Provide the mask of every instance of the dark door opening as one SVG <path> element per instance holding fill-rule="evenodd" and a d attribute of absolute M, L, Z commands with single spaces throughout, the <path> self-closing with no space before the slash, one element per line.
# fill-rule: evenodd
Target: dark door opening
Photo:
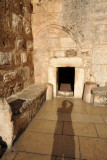
<path fill-rule="evenodd" d="M 58 90 L 60 91 L 64 91 L 73 92 L 74 94 L 74 86 L 75 72 L 75 68 L 73 67 L 59 67 L 58 70 Z"/>

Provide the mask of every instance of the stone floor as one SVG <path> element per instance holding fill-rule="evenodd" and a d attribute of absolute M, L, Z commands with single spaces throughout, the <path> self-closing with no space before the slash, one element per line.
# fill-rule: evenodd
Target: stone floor
<path fill-rule="evenodd" d="M 3 160 L 75 160 L 107 160 L 107 108 L 101 107 L 94 107 L 87 104 L 80 99 L 62 98 L 57 98 L 47 102 L 45 104 L 39 112 L 34 118 L 26 130 L 14 145 L 11 151 L 8 155 L 3 158 Z"/>

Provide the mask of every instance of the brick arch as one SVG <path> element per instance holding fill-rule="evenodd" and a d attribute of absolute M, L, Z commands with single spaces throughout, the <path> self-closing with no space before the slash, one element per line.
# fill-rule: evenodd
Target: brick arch
<path fill-rule="evenodd" d="M 68 24 L 63 23 L 65 22 L 59 21 L 54 20 L 56 21 L 51 20 L 53 21 L 48 21 L 48 22 L 43 24 L 39 26 L 38 27 L 36 30 L 34 35 L 36 36 L 33 38 L 36 38 L 43 32 L 49 29 L 50 28 L 54 28 L 65 31 L 65 32 L 69 34 L 72 39 L 77 43 L 80 48 L 83 48 L 83 44 L 84 40 L 81 34 L 76 30 L 75 29 L 72 25 Z"/>

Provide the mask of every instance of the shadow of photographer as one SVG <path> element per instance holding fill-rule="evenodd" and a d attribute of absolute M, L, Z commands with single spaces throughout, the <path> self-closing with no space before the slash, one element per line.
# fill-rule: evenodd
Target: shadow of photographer
<path fill-rule="evenodd" d="M 57 113 L 57 117 L 58 117 L 55 130 L 54 135 L 54 139 L 52 151 L 51 158 L 50 160 L 53 160 L 53 156 L 57 156 L 60 158 L 57 160 L 63 160 L 61 159 L 65 160 L 67 158 L 75 158 L 75 147 L 74 136 L 66 135 L 64 133 L 64 128 L 66 123 L 63 117 L 64 117 L 64 113 L 67 117 L 67 118 L 69 121 L 70 130 L 72 130 L 72 135 L 74 135 L 73 132 L 72 122 L 71 119 L 71 115 L 73 107 L 73 103 L 67 100 L 63 100 L 65 101 L 62 101 L 62 107 L 60 108 L 58 108 Z M 56 135 L 58 128 L 59 124 L 58 126 L 59 121 L 63 121 L 62 134 L 58 135 L 57 133 Z"/>

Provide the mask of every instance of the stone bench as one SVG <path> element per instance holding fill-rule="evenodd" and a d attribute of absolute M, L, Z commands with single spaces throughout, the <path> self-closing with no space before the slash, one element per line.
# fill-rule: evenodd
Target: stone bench
<path fill-rule="evenodd" d="M 33 84 L 25 89 L 11 96 L 6 99 L 4 98 L 0 98 L 0 135 L 7 144 L 8 148 L 11 147 L 12 143 L 18 138 L 20 134 L 24 131 L 28 124 L 44 103 L 46 100 L 46 85 L 37 85 Z"/>
<path fill-rule="evenodd" d="M 91 90 L 92 98 L 92 103 L 95 107 L 96 105 L 99 106 L 107 106 L 107 86 L 103 87 L 100 87 L 94 88 Z"/>

